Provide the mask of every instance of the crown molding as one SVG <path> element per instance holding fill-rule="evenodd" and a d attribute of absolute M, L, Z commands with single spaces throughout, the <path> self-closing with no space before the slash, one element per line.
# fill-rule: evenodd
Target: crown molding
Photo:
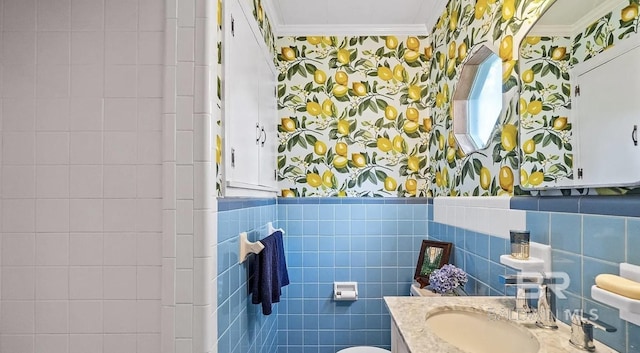
<path fill-rule="evenodd" d="M 574 35 L 576 35 L 583 31 L 584 29 L 600 18 L 611 12 L 616 10 L 616 6 L 621 6 L 620 9 L 628 4 L 628 0 L 603 0 L 601 4 L 589 12 L 578 21 L 572 25 L 572 30 Z"/>
<path fill-rule="evenodd" d="M 280 37 L 289 36 L 312 35 L 320 35 L 324 36 L 331 35 L 335 36 L 384 35 L 429 35 L 429 30 L 425 24 L 405 25 L 328 25 L 280 25 L 274 26 L 274 34 Z"/>
<path fill-rule="evenodd" d="M 535 25 L 527 34 L 527 36 L 538 36 L 561 37 L 573 37 L 575 33 L 574 32 L 574 25 Z"/>

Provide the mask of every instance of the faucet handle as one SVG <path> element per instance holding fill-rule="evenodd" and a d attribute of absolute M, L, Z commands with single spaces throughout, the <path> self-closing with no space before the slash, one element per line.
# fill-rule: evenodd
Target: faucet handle
<path fill-rule="evenodd" d="M 571 316 L 571 334 L 570 343 L 580 349 L 591 352 L 595 351 L 595 346 L 593 342 L 593 327 L 607 332 L 614 332 L 618 329 L 599 320 L 591 319 L 578 314 Z"/>

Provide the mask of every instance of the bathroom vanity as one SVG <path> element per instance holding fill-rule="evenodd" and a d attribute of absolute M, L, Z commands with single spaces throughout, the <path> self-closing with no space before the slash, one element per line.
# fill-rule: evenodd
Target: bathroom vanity
<path fill-rule="evenodd" d="M 518 314 L 513 311 L 514 299 L 506 297 L 444 297 L 384 297 L 385 303 L 391 315 L 391 348 L 393 353 L 453 353 L 512 352 L 561 353 L 570 352 L 574 353 L 583 352 L 569 343 L 570 327 L 558 321 L 559 330 L 547 330 L 536 327 L 534 314 Z M 616 352 L 600 342 L 595 342 L 597 353 L 612 353 Z"/>

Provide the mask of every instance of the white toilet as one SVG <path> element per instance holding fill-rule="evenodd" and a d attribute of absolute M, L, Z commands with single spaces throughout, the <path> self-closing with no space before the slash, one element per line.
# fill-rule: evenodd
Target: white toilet
<path fill-rule="evenodd" d="M 352 347 L 341 350 L 336 353 L 391 353 L 390 351 L 383 349 L 375 347 L 363 346 L 359 346 L 355 347 Z"/>

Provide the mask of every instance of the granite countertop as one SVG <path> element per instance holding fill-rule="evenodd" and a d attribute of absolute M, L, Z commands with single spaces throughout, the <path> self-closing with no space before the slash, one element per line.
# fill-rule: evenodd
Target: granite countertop
<path fill-rule="evenodd" d="M 540 346 L 538 353 L 563 353 L 568 352 L 575 353 L 586 352 L 573 347 L 569 342 L 571 328 L 558 320 L 559 330 L 549 330 L 538 328 L 535 324 L 535 318 L 532 316 L 524 318 L 512 311 L 515 299 L 508 297 L 486 297 L 472 296 L 466 297 L 445 296 L 441 297 L 383 297 L 392 317 L 411 353 L 466 353 L 438 337 L 427 328 L 425 323 L 427 315 L 431 312 L 458 306 L 471 307 L 489 312 L 500 318 L 510 317 L 515 318 L 538 339 Z M 596 352 L 601 353 L 615 353 L 616 351 L 595 340 Z"/>

